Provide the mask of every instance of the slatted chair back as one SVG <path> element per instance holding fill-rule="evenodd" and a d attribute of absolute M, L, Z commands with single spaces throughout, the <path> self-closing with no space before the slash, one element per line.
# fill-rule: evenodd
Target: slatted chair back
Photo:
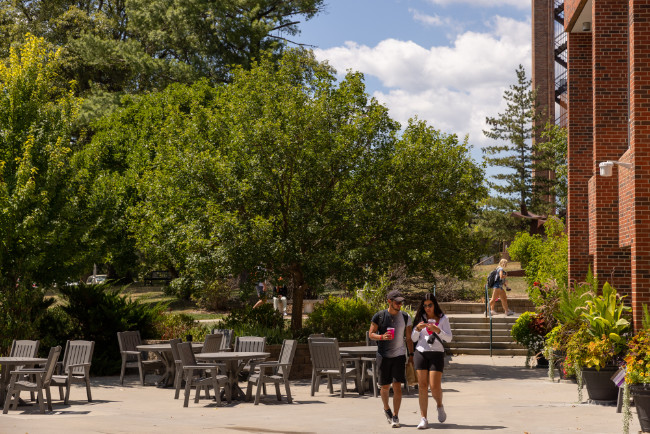
<path fill-rule="evenodd" d="M 36 357 L 38 352 L 39 344 L 39 340 L 13 340 L 10 352 L 10 357 Z"/>
<path fill-rule="evenodd" d="M 197 365 L 197 364 L 192 348 L 192 342 L 186 342 L 184 343 L 178 343 L 177 346 L 181 362 L 185 366 L 193 366 Z"/>
<path fill-rule="evenodd" d="M 282 375 L 288 379 L 290 374 L 291 367 L 296 350 L 297 346 L 297 340 L 284 340 L 280 352 L 278 362 L 281 364 L 288 364 L 288 367 L 280 366 L 278 368 L 278 374 Z"/>
<path fill-rule="evenodd" d="M 206 335 L 202 349 L 201 353 L 212 353 L 222 351 L 223 334 L 217 333 L 211 334 Z"/>
<path fill-rule="evenodd" d="M 367 331 L 365 332 L 366 340 L 366 345 L 369 346 L 377 346 L 377 341 L 373 340 L 371 340 L 369 336 L 369 332 Z"/>
<path fill-rule="evenodd" d="M 137 346 L 142 344 L 141 336 L 139 331 L 127 331 L 123 332 L 119 332 L 117 333 L 120 352 L 127 351 L 138 351 Z M 137 362 L 138 360 L 137 356 L 133 354 L 127 354 L 127 362 Z M 143 356 L 143 359 L 146 359 L 146 352 Z"/>
<path fill-rule="evenodd" d="M 68 374 L 70 370 L 73 375 L 85 375 L 84 366 L 76 366 L 70 367 L 71 365 L 75 365 L 91 363 L 94 349 L 94 341 L 77 340 L 67 341 L 63 359 L 63 369 L 61 373 Z"/>
<path fill-rule="evenodd" d="M 177 361 L 181 362 L 180 355 L 178 348 L 178 344 L 182 343 L 181 339 L 171 339 L 169 342 L 171 346 L 172 355 L 175 362 Z"/>
<path fill-rule="evenodd" d="M 237 337 L 235 340 L 235 352 L 264 352 L 265 348 L 266 337 L 246 336 L 242 337 Z"/>
<path fill-rule="evenodd" d="M 222 351 L 231 349 L 234 334 L 232 329 L 218 329 L 216 328 L 212 330 L 212 334 L 216 334 L 219 333 L 223 335 L 223 338 L 221 343 L 221 347 L 220 350 Z"/>
<path fill-rule="evenodd" d="M 317 370 L 340 370 L 342 365 L 337 338 L 317 338 L 315 339 L 308 339 L 308 343 L 313 367 Z"/>
<path fill-rule="evenodd" d="M 42 376 L 42 383 L 44 387 L 49 387 L 50 383 L 56 367 L 61 351 L 61 346 L 57 346 L 51 348 L 46 362 Z"/>

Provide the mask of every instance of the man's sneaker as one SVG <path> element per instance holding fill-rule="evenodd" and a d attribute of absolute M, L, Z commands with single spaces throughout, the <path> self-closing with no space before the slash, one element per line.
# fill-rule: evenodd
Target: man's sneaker
<path fill-rule="evenodd" d="M 400 423 L 398 418 L 397 416 L 393 416 L 391 424 L 392 428 L 398 428 L 400 427 Z"/>
<path fill-rule="evenodd" d="M 384 410 L 386 418 L 387 418 L 387 422 L 390 424 L 392 424 L 393 418 L 393 414 L 391 409 L 390 408 L 386 410 Z"/>
<path fill-rule="evenodd" d="M 508 316 L 512 316 L 514 313 L 514 311 L 510 310 L 509 309 L 506 315 Z"/>
<path fill-rule="evenodd" d="M 418 424 L 417 429 L 427 429 L 428 427 L 428 423 L 427 418 L 423 417 L 422 416 L 420 423 Z"/>
<path fill-rule="evenodd" d="M 447 417 L 443 406 L 437 408 L 438 414 L 438 419 L 440 423 L 446 422 L 445 421 Z"/>

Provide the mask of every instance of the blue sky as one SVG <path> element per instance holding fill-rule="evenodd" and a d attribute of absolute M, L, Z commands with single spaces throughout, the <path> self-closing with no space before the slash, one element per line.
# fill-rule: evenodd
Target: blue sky
<path fill-rule="evenodd" d="M 530 76 L 531 52 L 531 2 L 526 0 L 326 0 L 325 11 L 311 20 L 300 24 L 301 34 L 295 40 L 301 43 L 313 45 L 318 60 L 326 60 L 342 75 L 349 69 L 364 72 L 368 92 L 389 108 L 392 117 L 404 125 L 410 117 L 417 116 L 446 133 L 454 133 L 462 137 L 469 133 L 469 143 L 475 147 L 473 154 L 476 160 L 481 156 L 479 148 L 491 142 L 482 135 L 486 116 L 495 116 L 505 108 L 502 101 L 503 91 L 516 80 L 515 69 L 522 63 Z"/>

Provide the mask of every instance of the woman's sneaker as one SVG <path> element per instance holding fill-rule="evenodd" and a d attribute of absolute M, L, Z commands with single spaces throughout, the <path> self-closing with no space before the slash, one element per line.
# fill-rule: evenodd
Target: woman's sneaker
<path fill-rule="evenodd" d="M 420 423 L 418 424 L 417 429 L 427 429 L 428 427 L 428 423 L 427 418 L 423 417 L 422 416 Z"/>
<path fill-rule="evenodd" d="M 384 410 L 386 418 L 387 418 L 387 422 L 390 424 L 392 424 L 393 418 L 393 414 L 391 409 L 386 409 L 388 410 Z"/>
<path fill-rule="evenodd" d="M 510 310 L 509 309 L 506 315 L 508 316 L 512 316 L 514 313 L 514 311 Z"/>
<path fill-rule="evenodd" d="M 446 422 L 445 421 L 447 417 L 447 416 L 443 406 L 437 408 L 438 414 L 438 419 L 440 423 Z"/>
<path fill-rule="evenodd" d="M 397 416 L 393 416 L 391 425 L 393 429 L 394 428 L 398 428 L 400 427 L 400 423 L 398 418 Z"/>

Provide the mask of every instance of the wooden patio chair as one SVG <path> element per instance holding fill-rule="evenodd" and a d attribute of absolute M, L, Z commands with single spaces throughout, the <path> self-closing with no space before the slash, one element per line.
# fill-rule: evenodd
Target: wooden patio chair
<path fill-rule="evenodd" d="M 69 341 L 66 344 L 63 359 L 59 366 L 58 374 L 52 376 L 51 384 L 59 387 L 59 391 L 60 399 L 64 399 L 64 404 L 68 404 L 69 400 L 71 385 L 77 383 L 85 383 L 88 402 L 92 402 L 92 398 L 90 384 L 90 377 L 89 375 L 94 347 L 94 341 L 76 340 Z M 63 394 L 63 387 L 66 387 L 65 398 Z"/>
<path fill-rule="evenodd" d="M 248 336 L 235 337 L 234 352 L 265 352 L 266 337 Z M 248 363 L 244 367 L 241 372 L 241 379 L 245 381 L 251 370 L 254 370 L 254 364 Z"/>
<path fill-rule="evenodd" d="M 175 364 L 175 373 L 174 384 L 175 392 L 174 399 L 179 399 L 180 390 L 182 385 L 183 375 L 182 362 L 180 358 L 180 354 L 178 349 L 178 345 L 182 342 L 181 339 L 171 339 L 169 342 L 171 346 L 172 356 L 174 360 Z"/>
<path fill-rule="evenodd" d="M 341 387 L 340 396 L 344 397 L 347 386 L 347 380 L 353 376 L 358 390 L 361 390 L 360 386 L 359 372 L 356 366 L 352 367 L 346 365 L 347 362 L 357 360 L 354 358 L 342 358 L 339 349 L 337 338 L 310 338 L 308 341 L 312 365 L 311 397 L 319 388 L 321 377 L 326 376 L 328 380 L 329 393 L 333 393 L 333 388 L 332 379 L 337 377 L 341 378 Z"/>
<path fill-rule="evenodd" d="M 123 381 L 126 368 L 132 368 L 137 367 L 139 370 L 141 384 L 144 385 L 144 380 L 146 372 L 152 372 L 156 370 L 166 368 L 162 360 L 149 360 L 147 352 L 138 351 L 137 346 L 142 344 L 142 342 L 139 331 L 126 331 L 117 333 L 118 340 L 122 361 L 120 380 L 120 384 L 123 385 Z"/>
<path fill-rule="evenodd" d="M 232 349 L 233 338 L 234 334 L 233 329 L 220 329 L 216 328 L 212 330 L 212 334 L 216 334 L 219 333 L 223 335 L 223 339 L 221 345 L 220 351 L 227 351 Z"/>
<path fill-rule="evenodd" d="M 13 409 L 17 410 L 21 390 L 22 391 L 36 392 L 40 413 L 45 413 L 44 404 L 43 389 L 46 393 L 48 411 L 52 411 L 50 387 L 51 379 L 55 369 L 61 350 L 61 346 L 57 346 L 50 349 L 47 361 L 44 368 L 33 368 L 29 369 L 25 368 L 10 372 L 11 377 L 3 409 L 4 415 L 8 412 L 10 404 L 13 402 Z M 25 375 L 33 376 L 34 381 L 25 379 Z"/>
<path fill-rule="evenodd" d="M 362 366 L 361 381 L 365 388 L 366 381 L 371 381 L 372 385 L 373 392 L 373 396 L 378 397 L 377 370 L 376 356 L 365 356 L 360 358 L 361 366 Z M 367 330 L 365 334 L 366 342 L 366 346 L 377 346 L 377 341 L 369 339 L 369 333 Z"/>
<path fill-rule="evenodd" d="M 220 388 L 224 387 L 227 400 L 231 402 L 231 390 L 228 378 L 227 376 L 218 374 L 218 366 L 209 364 L 197 364 L 190 342 L 176 344 L 181 360 L 183 373 L 183 377 L 186 382 L 183 407 L 188 407 L 189 397 L 192 386 L 196 389 L 195 403 L 199 403 L 200 392 L 201 388 L 206 388 L 206 398 L 209 398 L 209 387 L 214 389 L 217 405 L 221 404 L 220 392 Z"/>
<path fill-rule="evenodd" d="M 247 388 L 247 400 L 250 400 L 253 386 L 257 385 L 255 400 L 255 405 L 259 405 L 260 395 L 261 391 L 267 383 L 271 383 L 275 384 L 277 400 L 281 402 L 280 383 L 284 383 L 287 397 L 288 404 L 292 402 L 289 381 L 289 377 L 293 360 L 297 346 L 297 340 L 284 340 L 281 349 L 278 361 L 256 363 L 254 368 L 259 368 L 259 372 L 254 373 L 249 376 Z M 264 393 L 266 396 L 266 389 Z"/>
<path fill-rule="evenodd" d="M 203 346 L 201 352 L 204 353 L 212 353 L 221 351 L 223 339 L 224 338 L 223 334 L 219 333 L 210 334 L 206 335 Z"/>
<path fill-rule="evenodd" d="M 13 340 L 9 355 L 11 357 L 37 357 L 39 347 L 40 343 L 38 340 Z M 33 368 L 35 365 L 22 365 L 14 367 L 16 371 L 22 369 L 29 368 Z M 35 398 L 34 392 L 30 393 L 32 402 Z M 7 382 L 9 381 L 7 378 Z"/>

